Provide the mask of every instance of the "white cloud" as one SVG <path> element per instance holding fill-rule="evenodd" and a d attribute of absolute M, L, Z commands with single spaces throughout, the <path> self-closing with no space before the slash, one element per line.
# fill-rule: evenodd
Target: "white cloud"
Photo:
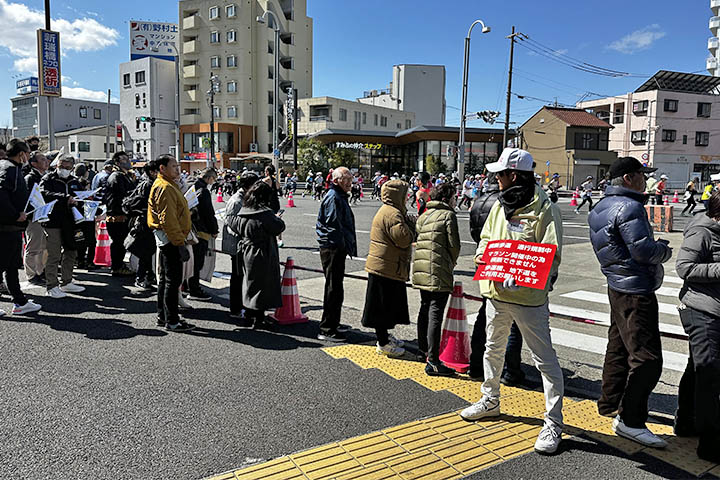
<path fill-rule="evenodd" d="M 666 36 L 666 32 L 662 31 L 658 24 L 653 24 L 635 31 L 611 43 L 607 48 L 626 54 L 632 54 L 650 48 L 654 42 Z"/>
<path fill-rule="evenodd" d="M 20 3 L 13 3 L 6 0 L 0 0 L 0 22 L 3 26 L 3 33 L 0 37 L 0 47 L 6 48 L 12 56 L 18 57 L 13 64 L 13 68 L 18 71 L 32 73 L 37 73 L 36 29 L 44 27 L 44 13 L 39 10 L 34 10 Z M 71 51 L 97 51 L 116 44 L 120 35 L 117 30 L 103 25 L 93 18 L 83 17 L 72 20 L 60 19 L 54 19 L 52 23 L 53 30 L 59 31 L 61 35 L 61 52 L 64 56 Z"/>
<path fill-rule="evenodd" d="M 107 102 L 107 92 L 91 90 L 80 87 L 70 87 L 62 86 L 62 93 L 63 97 L 86 100 Z M 111 96 L 111 102 L 118 102 L 118 99 Z"/>

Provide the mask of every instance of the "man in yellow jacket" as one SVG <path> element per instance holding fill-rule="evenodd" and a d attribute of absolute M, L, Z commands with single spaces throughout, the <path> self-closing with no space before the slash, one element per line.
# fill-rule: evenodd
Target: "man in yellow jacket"
<path fill-rule="evenodd" d="M 180 175 L 179 165 L 175 158 L 170 155 L 161 155 L 155 161 L 158 165 L 159 172 L 150 192 L 147 216 L 148 226 L 155 231 L 156 244 L 159 248 L 158 263 L 159 267 L 158 284 L 158 326 L 165 326 L 168 331 L 179 332 L 192 330 L 194 326 L 180 319 L 178 308 L 179 289 L 182 282 L 182 263 L 189 260 L 189 253 L 186 240 L 191 228 L 191 218 L 187 202 L 176 182 Z"/>
<path fill-rule="evenodd" d="M 481 292 L 487 303 L 487 339 L 483 363 L 485 380 L 481 388 L 483 395 L 479 401 L 461 412 L 463 419 L 471 420 L 500 415 L 500 380 L 507 341 L 512 323 L 516 323 L 542 376 L 546 407 L 545 422 L 535 444 L 535 451 L 548 455 L 557 451 L 563 427 L 562 404 L 564 393 L 563 375 L 551 339 L 549 323 L 548 293 L 556 279 L 561 256 L 562 218 L 559 208 L 551 202 L 541 187 L 536 184 L 533 173 L 534 162 L 529 152 L 516 148 L 506 148 L 496 162 L 485 166 L 491 172 L 496 173 L 501 193 L 492 208 L 482 231 L 475 259 L 476 263 L 480 263 L 488 242 L 495 240 L 511 240 L 556 245 L 557 249 L 544 290 L 517 286 L 514 277 L 509 276 L 502 281 L 480 280 Z"/>

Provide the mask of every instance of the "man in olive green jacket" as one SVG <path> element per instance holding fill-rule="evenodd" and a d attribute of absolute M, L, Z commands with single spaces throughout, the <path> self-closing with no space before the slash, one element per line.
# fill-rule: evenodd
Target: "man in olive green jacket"
<path fill-rule="evenodd" d="M 516 148 L 506 148 L 496 163 L 487 164 L 486 169 L 497 174 L 501 193 L 484 226 L 475 259 L 479 264 L 488 242 L 495 240 L 511 240 L 556 245 L 557 249 L 545 288 L 541 290 L 516 285 L 515 278 L 509 275 L 502 281 L 480 281 L 480 289 L 487 302 L 487 336 L 484 364 L 485 381 L 481 388 L 483 397 L 460 414 L 464 419 L 471 420 L 500 415 L 500 379 L 507 340 L 511 325 L 515 321 L 532 353 L 536 365 L 542 376 L 546 406 L 545 423 L 535 444 L 535 451 L 546 454 L 555 453 L 560 442 L 563 427 L 562 404 L 564 389 L 562 372 L 551 340 L 549 324 L 548 293 L 556 279 L 561 256 L 562 218 L 559 209 L 535 182 L 533 171 L 534 163 L 529 152 Z"/>

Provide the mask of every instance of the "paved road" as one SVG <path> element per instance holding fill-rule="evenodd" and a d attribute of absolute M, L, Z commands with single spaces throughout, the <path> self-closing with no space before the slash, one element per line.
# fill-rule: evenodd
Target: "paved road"
<path fill-rule="evenodd" d="M 459 409 L 467 402 L 445 391 L 431 391 L 409 380 L 396 380 L 377 370 L 362 370 L 347 360 L 334 360 L 319 348 L 325 346 L 315 339 L 323 280 L 315 273 L 298 272 L 301 300 L 312 321 L 308 324 L 282 328 L 278 333 L 236 329 L 226 313 L 227 280 L 217 277 L 209 287 L 216 302 L 197 302 L 188 319 L 199 326 L 193 334 L 169 334 L 154 327 L 154 298 L 136 293 L 127 283 L 111 277 L 108 272 L 78 273 L 78 282 L 89 289 L 84 294 L 61 300 L 35 298 L 45 309 L 34 317 L 5 318 L 0 324 L 0 344 L 4 366 L 0 373 L 5 394 L 0 397 L 0 478 L 202 478 L 248 464 Z M 530 454 L 501 463 L 473 477 L 534 478 L 565 474 L 576 478 L 683 477 L 682 472 L 660 461 L 621 454 L 592 440 L 573 439 L 560 457 L 543 458 Z M 566 260 L 557 295 L 580 289 L 603 291 L 594 258 L 588 255 L 587 230 L 582 227 L 586 214 L 576 216 L 563 204 L 566 225 Z M 292 255 L 300 265 L 320 266 L 313 229 L 317 203 L 300 197 L 284 217 L 288 224 L 282 256 Z M 572 397 L 580 399 L 597 393 L 602 356 L 584 347 L 557 345 Z M 679 372 L 667 369 L 651 403 L 654 411 L 672 413 Z M 346 283 L 347 298 L 344 321 L 358 327 L 365 287 L 361 280 Z M 360 256 L 367 251 L 369 225 L 379 203 L 368 201 L 355 207 Z M 465 225 L 460 228 L 464 242 L 458 273 L 470 290 L 474 248 Z M 595 337 L 601 346 L 605 328 L 553 320 L 553 329 Z M 374 343 L 373 335 L 356 328 L 349 336 L 352 343 Z M 569 298 L 561 303 L 582 302 L 585 308 L 603 314 L 603 305 Z M 220 274 L 230 272 L 227 257 L 219 256 L 217 270 Z M 683 354 L 682 342 L 664 342 L 664 349 Z M 400 337 L 415 339 L 413 325 L 397 331 Z M 348 271 L 362 272 L 363 261 L 348 261 Z M 418 300 L 410 293 L 411 318 L 415 315 Z M 528 367 L 531 385 L 538 386 L 538 376 Z M 672 234 L 670 243 L 679 244 L 679 234 Z M 475 306 L 467 304 L 469 316 Z"/>

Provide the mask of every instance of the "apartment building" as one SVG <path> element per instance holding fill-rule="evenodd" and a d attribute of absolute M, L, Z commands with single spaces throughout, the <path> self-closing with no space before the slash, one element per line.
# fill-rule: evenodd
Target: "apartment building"
<path fill-rule="evenodd" d="M 683 188 L 689 178 L 699 177 L 703 183 L 708 181 L 711 174 L 720 172 L 720 96 L 720 77 L 660 70 L 633 92 L 617 96 L 580 102 L 577 106 L 593 113 L 599 118 L 605 120 L 614 127 L 609 135 L 608 148 L 621 156 L 632 156 L 647 164 L 658 168 L 658 174 L 667 174 L 671 188 Z"/>
<path fill-rule="evenodd" d="M 720 76 L 720 0 L 710 0 L 710 7 L 713 14 L 709 22 L 709 28 L 712 34 L 712 35 L 708 40 L 707 47 L 710 53 L 710 57 L 706 61 L 706 67 L 711 76 Z"/>
<path fill-rule="evenodd" d="M 312 19 L 306 16 L 306 0 L 180 0 L 179 5 L 181 48 L 181 157 L 203 150 L 199 140 L 209 134 L 211 114 L 206 99 L 211 88 L 215 88 L 214 105 L 216 151 L 222 151 L 226 167 L 234 154 L 251 151 L 272 152 L 273 124 L 273 108 L 285 103 L 287 89 L 293 87 L 298 90 L 299 98 L 312 97 Z M 280 45 L 275 45 L 274 17 L 278 19 L 280 32 Z M 258 23 L 256 18 L 268 11 L 272 12 L 265 24 Z M 274 79 L 279 78 L 280 98 L 274 98 Z M 274 56 L 276 49 L 279 55 L 280 71 L 274 72 Z M 282 115 L 278 115 L 279 130 L 286 123 Z M 216 76 L 215 86 L 211 87 L 210 76 Z"/>

